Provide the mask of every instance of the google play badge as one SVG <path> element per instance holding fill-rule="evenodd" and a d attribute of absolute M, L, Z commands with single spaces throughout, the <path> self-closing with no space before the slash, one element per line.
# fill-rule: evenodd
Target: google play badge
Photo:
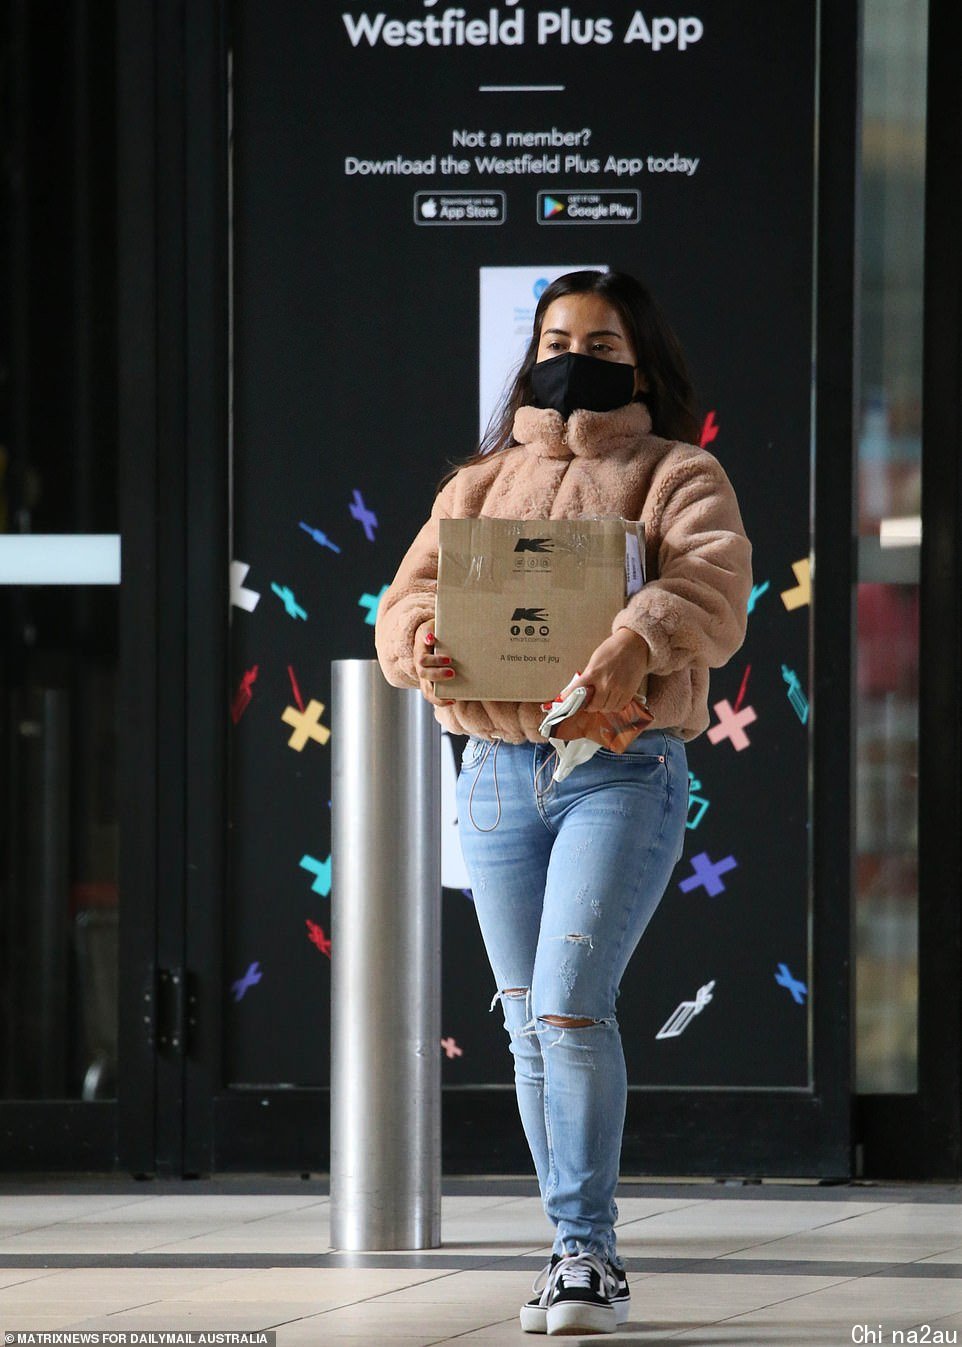
<path fill-rule="evenodd" d="M 564 203 L 546 193 L 543 199 L 543 214 L 544 218 L 551 218 L 556 216 L 564 211 Z"/>

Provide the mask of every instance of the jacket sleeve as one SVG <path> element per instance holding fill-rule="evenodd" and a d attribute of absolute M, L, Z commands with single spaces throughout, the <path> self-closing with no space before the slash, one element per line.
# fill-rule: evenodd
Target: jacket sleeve
<path fill-rule="evenodd" d="M 661 521 L 657 577 L 646 583 L 613 620 L 612 632 L 626 627 L 643 637 L 651 649 L 649 672 L 660 677 L 694 665 L 722 667 L 741 646 L 746 636 L 748 603 L 752 586 L 751 552 L 732 485 L 718 461 L 707 452 L 698 452 L 670 471 L 658 488 L 653 521 Z"/>
<path fill-rule="evenodd" d="M 435 498 L 430 517 L 421 528 L 404 557 L 391 584 L 379 603 L 375 625 L 375 649 L 380 666 L 387 681 L 395 687 L 418 687 L 413 655 L 414 637 L 420 625 L 435 616 L 439 542 L 438 519 L 451 516 L 456 478 L 452 478 Z"/>

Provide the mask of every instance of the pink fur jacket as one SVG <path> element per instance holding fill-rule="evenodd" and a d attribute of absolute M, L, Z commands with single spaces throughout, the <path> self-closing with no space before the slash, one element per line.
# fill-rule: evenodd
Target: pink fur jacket
<path fill-rule="evenodd" d="M 378 609 L 375 631 L 376 654 L 387 681 L 395 686 L 419 686 L 412 657 L 417 627 L 434 616 L 437 579 L 439 517 L 486 517 L 519 519 L 554 519 L 613 513 L 645 521 L 648 582 L 612 620 L 612 633 L 624 626 L 641 635 L 650 647 L 648 696 L 656 727 L 692 740 L 708 727 L 709 667 L 722 667 L 743 644 L 752 579 L 751 552 L 732 485 L 717 459 L 707 450 L 652 435 L 648 407 L 637 401 L 610 412 L 574 411 L 565 423 L 558 411 L 521 407 L 512 427 L 518 444 L 481 463 L 460 469 L 437 495 L 429 518 L 414 539 Z M 435 707 L 435 717 L 448 731 L 510 742 L 545 742 L 537 729 L 543 717 L 538 703 L 458 701 L 448 707 Z"/>

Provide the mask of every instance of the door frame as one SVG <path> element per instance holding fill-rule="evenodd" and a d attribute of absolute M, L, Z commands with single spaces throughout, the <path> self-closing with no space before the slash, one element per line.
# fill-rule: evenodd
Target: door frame
<path fill-rule="evenodd" d="M 682 1109 L 678 1090 L 630 1087 L 623 1153 L 624 1172 L 743 1174 L 748 1136 L 753 1175 L 805 1175 L 841 1180 L 853 1174 L 852 1105 L 854 1002 L 851 956 L 853 945 L 854 584 L 853 529 L 857 415 L 855 347 L 858 261 L 856 194 L 860 93 L 858 0 L 822 5 L 819 29 L 816 254 L 818 285 L 814 345 L 817 352 L 812 494 L 814 513 L 813 549 L 820 562 L 816 601 L 811 614 L 810 869 L 813 934 L 807 981 L 818 989 L 809 1009 L 816 1055 L 811 1090 L 686 1090 Z M 211 1066 L 211 1130 L 206 1156 L 217 1168 L 327 1168 L 328 1095 L 326 1090 L 221 1090 Z M 528 1172 L 530 1166 L 511 1089 L 444 1089 L 444 1164 L 447 1172 Z M 264 1106 L 272 1109 L 271 1129 L 263 1128 Z M 199 1139 L 198 1160 L 206 1153 Z"/>
<path fill-rule="evenodd" d="M 211 1167 L 205 1150 L 213 1064 L 219 1059 L 220 949 L 226 829 L 228 538 L 228 330 L 226 20 L 222 3 L 172 7 L 149 0 L 125 0 L 116 6 L 118 35 L 119 411 L 123 514 L 122 656 L 124 699 L 120 714 L 127 731 L 122 781 L 120 1125 L 116 1166 L 140 1174 L 186 1176 Z"/>
<path fill-rule="evenodd" d="M 229 0 L 174 9 L 143 0 L 117 4 L 118 419 L 123 582 L 120 589 L 121 745 L 120 1065 L 117 1101 L 2 1101 L 6 1168 L 118 1170 L 139 1174 L 194 1174 L 217 1169 L 327 1170 L 328 1091 L 231 1091 L 222 1089 L 222 933 L 226 916 L 227 625 L 229 538 L 229 244 L 227 226 Z M 962 1005 L 957 974 L 962 943 L 959 685 L 962 372 L 962 267 L 956 246 L 962 224 L 962 100 L 952 58 L 962 45 L 962 17 L 951 0 L 930 0 L 927 106 L 920 665 L 919 972 L 919 1090 L 911 1095 L 854 1094 L 854 553 L 857 290 L 857 206 L 860 4 L 822 5 L 820 36 L 816 447 L 812 488 L 818 601 L 812 610 L 812 983 L 823 992 L 811 1001 L 817 1056 L 814 1092 L 688 1091 L 682 1119 L 675 1091 L 632 1089 L 625 1137 L 624 1172 L 744 1174 L 744 1139 L 767 1117 L 753 1150 L 755 1175 L 959 1178 L 962 1082 Z M 445 1169 L 529 1170 L 510 1091 L 445 1091 Z"/>

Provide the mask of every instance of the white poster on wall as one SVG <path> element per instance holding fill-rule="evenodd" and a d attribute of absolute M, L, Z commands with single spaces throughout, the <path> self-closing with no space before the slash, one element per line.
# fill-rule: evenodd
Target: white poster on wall
<path fill-rule="evenodd" d="M 607 271 L 607 264 L 582 263 L 566 265 L 556 264 L 544 266 L 497 266 L 480 268 L 479 393 L 479 438 L 483 435 L 522 359 L 530 337 L 537 302 L 547 285 L 558 277 L 572 271 L 585 269 Z"/>
<path fill-rule="evenodd" d="M 441 838 L 441 880 L 443 888 L 468 889 L 471 883 L 463 856 L 458 825 L 458 810 L 456 794 L 459 752 L 450 734 L 446 731 L 442 733 L 441 783 L 442 815 Z"/>

